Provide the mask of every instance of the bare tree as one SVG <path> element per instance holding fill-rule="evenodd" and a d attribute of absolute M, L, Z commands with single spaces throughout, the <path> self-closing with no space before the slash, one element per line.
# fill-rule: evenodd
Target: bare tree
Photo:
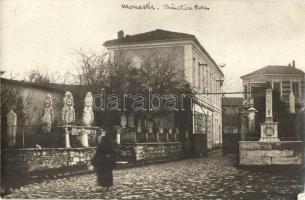
<path fill-rule="evenodd" d="M 37 69 L 33 69 L 35 70 L 32 70 L 27 73 L 25 78 L 23 79 L 28 82 L 43 83 L 49 83 L 54 82 L 54 78 L 53 75 L 52 75 L 48 73 L 41 72 L 41 71 Z"/>

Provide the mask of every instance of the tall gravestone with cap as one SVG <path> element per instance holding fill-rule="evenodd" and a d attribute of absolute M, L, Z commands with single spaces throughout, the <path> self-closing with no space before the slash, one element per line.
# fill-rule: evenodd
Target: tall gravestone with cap
<path fill-rule="evenodd" d="M 92 107 L 93 103 L 93 97 L 91 92 L 88 92 L 84 100 L 84 108 L 82 118 L 82 122 L 85 127 L 90 127 L 92 124 L 94 120 L 94 115 Z M 88 139 L 88 135 L 90 134 L 90 130 L 88 130 L 82 129 L 81 138 L 81 142 L 83 147 L 87 147 L 89 146 Z"/>
<path fill-rule="evenodd" d="M 67 91 L 65 94 L 65 96 L 63 99 L 63 103 L 64 105 L 62 111 L 62 118 L 63 124 L 65 127 L 65 146 L 66 148 L 70 148 L 71 147 L 70 142 L 70 131 L 68 131 L 68 127 L 74 124 L 75 118 L 74 103 L 73 97 L 71 92 Z"/>
<path fill-rule="evenodd" d="M 46 96 L 46 98 L 44 104 L 44 109 L 42 119 L 42 123 L 43 131 L 49 133 L 51 129 L 52 124 L 54 120 L 54 115 L 53 106 L 52 108 L 53 103 L 51 102 L 53 102 L 51 94 L 48 93 Z"/>
<path fill-rule="evenodd" d="M 16 143 L 16 139 L 17 123 L 17 116 L 15 112 L 14 113 L 12 107 L 7 115 L 7 124 L 8 126 L 7 130 L 8 146 L 10 148 L 14 147 Z"/>
<path fill-rule="evenodd" d="M 259 141 L 262 142 L 275 142 L 279 141 L 278 134 L 278 124 L 277 122 L 273 122 L 273 118 L 272 99 L 272 89 L 268 88 L 266 91 L 266 113 L 265 122 L 261 124 L 261 137 Z"/>

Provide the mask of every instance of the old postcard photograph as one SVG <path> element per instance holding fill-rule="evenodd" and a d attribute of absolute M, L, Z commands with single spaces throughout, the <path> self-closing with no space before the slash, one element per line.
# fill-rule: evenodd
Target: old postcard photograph
<path fill-rule="evenodd" d="M 0 96 L 1 182 L 1 199 L 145 199 L 260 200 L 305 200 L 305 12 L 305 0 L 163 0 L 27 0 L 0 0 Z"/>

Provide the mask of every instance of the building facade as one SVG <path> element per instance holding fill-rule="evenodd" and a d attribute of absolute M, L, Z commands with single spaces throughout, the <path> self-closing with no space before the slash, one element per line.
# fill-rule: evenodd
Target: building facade
<path fill-rule="evenodd" d="M 108 50 L 112 60 L 121 55 L 131 60 L 134 66 L 139 66 L 148 58 L 153 56 L 162 57 L 169 57 L 174 59 L 177 69 L 183 70 L 186 79 L 190 84 L 196 94 L 196 95 L 192 110 L 192 135 L 207 135 L 207 148 L 211 149 L 222 145 L 222 124 L 221 101 L 221 95 L 216 93 L 222 93 L 222 82 L 224 78 L 222 71 L 205 49 L 204 49 L 195 36 L 189 34 L 167 31 L 158 29 L 150 32 L 124 36 L 123 31 L 118 32 L 118 38 L 113 40 L 106 41 L 104 45 Z"/>
<path fill-rule="evenodd" d="M 304 105 L 305 93 L 305 74 L 301 69 L 296 68 L 294 60 L 292 63 L 287 66 L 267 66 L 253 72 L 245 75 L 241 77 L 244 90 L 244 105 L 253 106 L 255 99 L 260 93 L 264 93 L 268 83 L 271 86 L 272 90 L 277 92 L 279 94 L 280 98 L 285 104 L 289 105 L 289 97 L 292 92 L 295 98 L 296 110 L 297 111 Z"/>

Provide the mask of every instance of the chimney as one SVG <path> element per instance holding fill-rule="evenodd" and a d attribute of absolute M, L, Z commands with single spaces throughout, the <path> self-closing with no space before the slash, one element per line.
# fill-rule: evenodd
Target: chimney
<path fill-rule="evenodd" d="M 124 38 L 124 34 L 123 30 L 121 30 L 116 34 L 118 35 L 118 39 L 123 39 Z"/>
<path fill-rule="evenodd" d="M 293 60 L 292 63 L 292 67 L 295 68 L 295 60 Z"/>

